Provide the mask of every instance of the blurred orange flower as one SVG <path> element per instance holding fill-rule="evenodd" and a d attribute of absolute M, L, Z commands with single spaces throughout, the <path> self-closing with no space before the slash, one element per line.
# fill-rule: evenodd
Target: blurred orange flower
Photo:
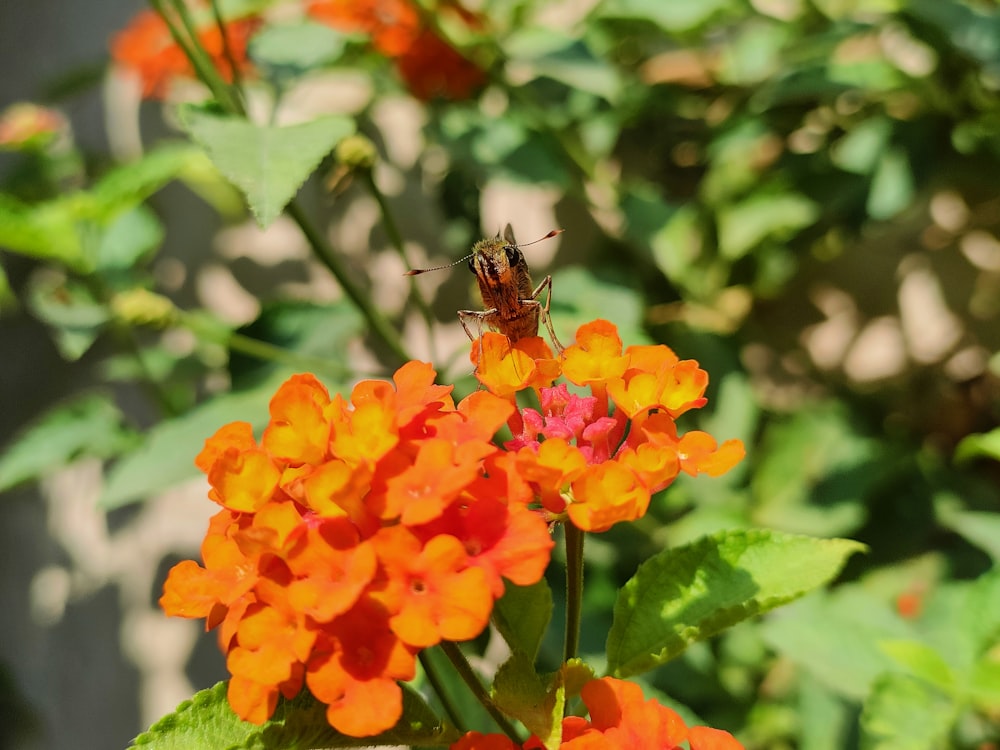
<path fill-rule="evenodd" d="M 362 33 L 368 35 L 374 48 L 387 57 L 394 60 L 399 74 L 413 95 L 424 101 L 440 98 L 459 100 L 468 98 L 484 85 L 486 80 L 484 71 L 448 44 L 421 18 L 417 8 L 410 0 L 314 0 L 307 5 L 307 13 L 317 20 L 341 31 Z M 455 3 L 445 3 L 438 9 L 454 13 L 470 30 L 481 25 L 479 17 Z"/>
<path fill-rule="evenodd" d="M 194 78 L 194 70 L 182 49 L 175 43 L 166 24 L 157 12 L 146 10 L 137 14 L 125 29 L 118 32 L 113 38 L 110 45 L 112 59 L 115 64 L 135 72 L 142 82 L 142 94 L 144 98 L 164 98 L 174 78 Z M 250 67 L 246 52 L 248 40 L 259 24 L 259 20 L 253 16 L 230 21 L 225 25 L 226 37 L 232 57 L 242 73 L 249 73 Z M 233 70 L 225 50 L 222 33 L 212 19 L 206 19 L 204 26 L 198 29 L 198 39 L 225 80 L 232 81 Z"/>

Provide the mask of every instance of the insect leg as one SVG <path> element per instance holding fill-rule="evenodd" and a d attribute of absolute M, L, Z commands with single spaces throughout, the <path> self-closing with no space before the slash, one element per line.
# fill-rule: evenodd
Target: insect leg
<path fill-rule="evenodd" d="M 550 313 L 550 309 L 552 292 L 552 280 L 550 275 L 547 275 L 535 289 L 532 293 L 530 300 L 541 306 L 540 315 L 545 325 L 549 335 L 556 349 L 556 354 L 561 353 L 565 349 L 556 336 L 552 322 Z M 544 305 L 538 302 L 538 298 L 546 288 L 548 292 L 547 297 Z"/>

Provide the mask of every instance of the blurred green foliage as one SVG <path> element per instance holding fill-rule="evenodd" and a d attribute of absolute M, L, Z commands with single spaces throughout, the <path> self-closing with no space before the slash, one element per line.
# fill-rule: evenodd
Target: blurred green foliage
<path fill-rule="evenodd" d="M 394 71 L 358 37 L 309 24 L 266 25 L 250 48 L 262 79 L 246 84 L 279 100 L 319 70 L 362 75 L 368 92 L 354 108 L 294 125 L 250 124 L 223 113 L 188 106 L 179 118 L 197 145 L 153 144 L 139 160 L 106 169 L 96 157 L 77 161 L 69 177 L 50 163 L 65 156 L 26 151 L 0 194 L 0 247 L 29 259 L 31 272 L 1 285 L 22 307 L 49 328 L 61 354 L 110 387 L 73 394 L 23 431 L 0 456 L 0 489 L 9 488 L 86 455 L 109 461 L 106 508 L 137 501 L 195 473 L 191 460 L 206 436 L 229 419 L 264 420 L 266 396 L 287 373 L 325 359 L 331 391 L 362 375 L 342 354 L 361 339 L 385 373 L 395 364 L 392 347 L 348 299 L 304 307 L 276 297 L 243 331 L 189 302 L 178 319 L 198 343 L 179 351 L 161 331 L 114 314 L 115 295 L 138 288 L 162 291 L 153 270 L 175 226 L 162 222 L 146 202 L 170 181 L 182 181 L 227 217 L 229 189 L 205 159 L 240 188 L 261 226 L 272 222 L 299 187 L 321 232 L 356 221 L 343 207 L 359 195 L 374 195 L 382 209 L 367 240 L 384 248 L 400 230 L 438 239 L 456 258 L 481 235 L 480 190 L 502 179 L 552 189 L 566 244 L 553 265 L 553 318 L 562 338 L 596 315 L 614 320 L 627 343 L 665 342 L 712 373 L 711 412 L 699 426 L 722 438 L 740 437 L 749 449 L 746 463 L 722 479 L 681 481 L 658 498 L 643 522 L 590 539 L 583 651 L 601 653 L 618 589 L 651 554 L 726 527 L 857 538 L 871 551 L 854 559 L 837 587 L 696 645 L 647 677 L 649 692 L 667 694 L 703 721 L 734 730 L 749 748 L 987 748 L 1000 737 L 1000 485 L 1000 192 L 1000 7 L 988 0 L 603 0 L 588 3 L 486 0 L 478 28 L 453 28 L 443 15 L 435 29 L 487 69 L 489 82 L 475 99 L 419 104 L 421 148 L 446 166 L 394 159 L 392 135 L 380 129 L 379 106 L 405 92 Z M 375 170 L 341 170 L 326 157 L 338 140 L 356 129 L 379 147 Z M 427 213 L 379 190 L 380 165 L 423 187 Z M 438 325 L 469 304 L 467 287 L 445 286 L 421 313 Z M 160 420 L 140 434 L 117 405 L 122 392 L 145 392 Z M 365 257 L 344 256 L 347 272 L 369 297 L 381 281 Z M 421 306 L 417 294 L 390 315 L 398 329 Z M 553 668 L 560 656 L 544 639 L 539 658 Z M 198 252 L 211 255 L 212 237 L 206 232 Z M 558 617 L 562 582 L 552 580 Z"/>

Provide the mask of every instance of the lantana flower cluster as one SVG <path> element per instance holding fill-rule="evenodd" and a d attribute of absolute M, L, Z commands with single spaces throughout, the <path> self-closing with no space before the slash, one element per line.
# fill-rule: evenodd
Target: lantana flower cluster
<path fill-rule="evenodd" d="M 169 615 L 206 619 L 207 628 L 217 628 L 231 676 L 227 698 L 238 716 L 259 724 L 271 717 L 279 696 L 294 697 L 304 685 L 327 707 L 329 724 L 346 735 L 368 737 L 393 727 L 403 711 L 399 682 L 414 678 L 416 653 L 441 641 L 471 640 L 484 629 L 506 580 L 529 586 L 543 577 L 553 544 L 548 529 L 555 522 L 570 522 L 581 530 L 598 532 L 644 515 L 653 493 L 667 486 L 680 472 L 722 474 L 744 455 L 740 441 L 717 442 L 702 431 L 678 435 L 674 418 L 703 404 L 708 375 L 692 361 L 682 361 L 666 346 L 623 346 L 613 324 L 598 319 L 579 328 L 575 343 L 555 358 L 540 337 L 511 342 L 500 334 L 486 333 L 472 348 L 476 374 L 485 388 L 454 404 L 450 386 L 434 385 L 436 374 L 427 363 L 409 362 L 396 372 L 392 382 L 369 380 L 354 386 L 349 399 L 330 395 L 313 375 L 295 375 L 280 387 L 270 403 L 270 420 L 258 443 L 248 422 L 230 423 L 210 437 L 195 462 L 208 476 L 211 498 L 223 508 L 212 519 L 201 549 L 204 565 L 185 561 L 171 569 L 160 604 Z M 517 408 L 518 391 L 534 389 L 541 409 Z M 501 448 L 493 441 L 505 422 L 514 436 Z M 610 728 L 591 703 L 592 727 Z M 566 736 L 591 736 L 570 720 Z M 561 374 L 582 393 L 553 383 Z"/>
<path fill-rule="evenodd" d="M 560 750 L 678 750 L 686 740 L 691 750 L 743 750 L 743 746 L 726 731 L 704 726 L 688 727 L 675 711 L 651 699 L 646 701 L 638 684 L 609 677 L 588 681 L 581 689 L 581 697 L 590 717 L 568 716 L 563 719 Z M 535 736 L 521 746 L 504 735 L 469 732 L 451 746 L 451 750 L 542 750 L 545 746 Z"/>
<path fill-rule="evenodd" d="M 171 569 L 160 602 L 167 614 L 206 619 L 207 628 L 217 627 L 230 674 L 227 698 L 237 715 L 260 724 L 273 714 L 279 694 L 293 698 L 305 684 L 326 705 L 329 724 L 346 735 L 367 737 L 388 729 L 401 717 L 402 695 L 398 682 L 414 678 L 416 653 L 443 640 L 460 641 L 476 637 L 487 624 L 494 600 L 504 593 L 504 579 L 526 586 L 539 581 L 547 565 L 553 544 L 544 519 L 523 504 L 509 502 L 505 474 L 492 468 L 502 451 L 490 440 L 514 410 L 507 401 L 481 390 L 454 405 L 450 386 L 435 385 L 431 365 L 411 361 L 396 372 L 392 383 L 371 380 L 358 383 L 347 400 L 330 394 L 312 375 L 295 375 L 281 386 L 270 403 L 270 420 L 259 443 L 246 422 L 227 424 L 208 440 L 195 462 L 209 476 L 210 498 L 223 507 L 212 519 L 201 549 L 204 567 L 187 560 Z"/>
<path fill-rule="evenodd" d="M 636 520 L 646 513 L 652 494 L 667 487 L 680 473 L 722 475 L 746 454 L 740 440 L 729 440 L 719 445 L 711 435 L 697 430 L 679 436 L 674 419 L 705 404 L 708 375 L 694 360 L 682 360 L 666 345 L 630 346 L 624 349 L 615 325 L 605 320 L 597 320 L 579 327 L 574 344 L 555 357 L 541 338 L 524 339 L 513 344 L 503 335 L 486 332 L 471 353 L 481 384 L 513 405 L 517 392 L 530 388 L 536 392 L 541 409 L 524 408 L 514 413 L 508 423 L 515 437 L 506 443 L 502 464 L 509 473 L 513 499 L 527 503 L 538 502 L 551 518 L 566 518 L 582 531 L 601 532 L 619 522 Z M 565 383 L 552 385 L 560 375 L 584 393 L 572 392 Z"/>

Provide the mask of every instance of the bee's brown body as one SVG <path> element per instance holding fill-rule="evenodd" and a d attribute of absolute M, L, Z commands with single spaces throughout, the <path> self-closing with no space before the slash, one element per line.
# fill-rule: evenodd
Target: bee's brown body
<path fill-rule="evenodd" d="M 516 243 L 511 226 L 508 224 L 502 236 L 499 232 L 496 237 L 481 240 L 473 248 L 469 263 L 470 268 L 476 276 L 485 311 L 462 310 L 458 312 L 461 323 L 472 341 L 476 341 L 481 330 L 474 334 L 467 322 L 475 319 L 480 329 L 484 325 L 505 335 L 511 342 L 538 335 L 539 322 L 543 320 L 557 350 L 562 348 L 555 336 L 549 316 L 550 295 L 544 305 L 537 299 L 546 288 L 551 296 L 551 276 L 547 277 L 534 289 L 526 261 Z"/>

